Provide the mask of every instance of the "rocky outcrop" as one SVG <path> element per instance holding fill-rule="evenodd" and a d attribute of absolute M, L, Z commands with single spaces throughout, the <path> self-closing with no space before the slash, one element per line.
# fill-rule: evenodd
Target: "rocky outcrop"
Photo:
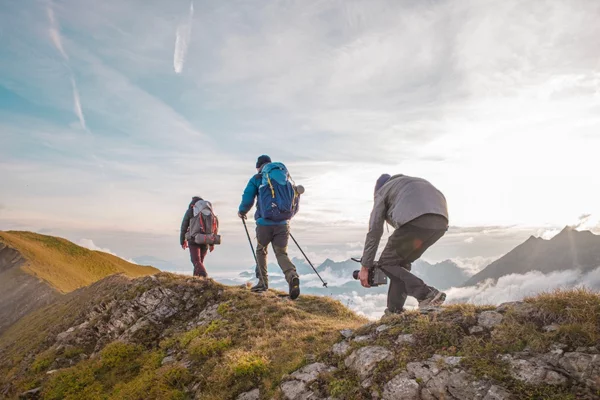
<path fill-rule="evenodd" d="M 289 400 L 316 400 L 321 398 L 310 388 L 311 383 L 315 382 L 321 373 L 328 372 L 333 372 L 337 368 L 328 366 L 322 363 L 314 363 L 309 365 L 308 365 L 293 373 L 288 380 L 282 383 L 281 388 L 284 397 Z"/>
<path fill-rule="evenodd" d="M 141 282 L 147 282 L 148 286 L 154 286 L 131 300 L 115 300 L 97 305 L 87 315 L 83 322 L 62 332 L 57 335 L 57 344 L 61 346 L 74 346 L 87 349 L 92 352 L 97 352 L 107 344 L 117 339 L 122 341 L 136 343 L 149 343 L 156 342 L 173 318 L 189 321 L 188 326 L 194 327 L 208 324 L 214 320 L 222 318 L 217 312 L 218 302 L 198 310 L 199 306 L 195 300 L 203 296 L 201 287 L 190 285 L 183 285 L 173 290 L 158 284 L 155 276 L 141 278 Z"/>
<path fill-rule="evenodd" d="M 393 357 L 393 353 L 384 347 L 378 346 L 366 346 L 368 347 L 363 347 L 353 352 L 345 361 L 346 367 L 355 372 L 359 377 L 363 381 L 369 377 L 378 364 L 384 361 L 390 361 Z"/>
<path fill-rule="evenodd" d="M 592 399 L 600 390 L 600 351 L 595 347 L 578 348 L 568 353 L 569 345 L 554 342 L 549 351 L 537 353 L 529 349 L 511 354 L 497 354 L 495 363 L 500 375 L 507 375 L 506 382 L 500 382 L 490 377 L 473 372 L 463 357 L 435 354 L 427 359 L 408 362 L 404 369 L 397 369 L 396 364 L 407 357 L 407 352 L 420 353 L 414 349 L 424 344 L 420 341 L 424 333 L 393 333 L 407 331 L 411 318 L 399 316 L 397 320 L 385 321 L 379 325 L 368 324 L 355 332 L 341 331 L 342 340 L 331 347 L 334 365 L 342 365 L 347 369 L 338 371 L 338 378 L 347 383 L 348 374 L 358 381 L 353 393 L 361 393 L 360 398 L 421 400 L 460 399 L 505 400 L 522 398 L 523 394 L 512 393 L 511 388 L 526 386 L 530 388 L 556 388 L 557 393 L 577 393 L 579 398 Z M 547 325 L 539 322 L 540 310 L 530 304 L 522 302 L 513 302 L 500 305 L 494 310 L 479 311 L 473 316 L 444 315 L 443 308 L 428 318 L 445 320 L 460 327 L 463 335 L 486 341 L 492 340 L 505 324 L 514 324 L 523 321 L 528 324 L 537 323 L 540 335 L 553 335 L 562 328 L 558 323 Z M 314 373 L 305 381 L 293 380 L 285 383 L 282 388 L 285 399 L 326 399 L 326 392 L 315 390 L 320 375 Z M 320 371 L 335 371 L 335 367 L 325 364 L 313 364 Z M 391 370 L 395 371 L 393 377 L 385 373 Z M 302 370 L 291 375 L 303 376 Z M 313 390 L 308 387 L 307 382 L 312 382 Z M 457 351 L 450 348 L 442 348 L 447 351 Z M 470 363 L 475 361 L 471 356 Z"/>

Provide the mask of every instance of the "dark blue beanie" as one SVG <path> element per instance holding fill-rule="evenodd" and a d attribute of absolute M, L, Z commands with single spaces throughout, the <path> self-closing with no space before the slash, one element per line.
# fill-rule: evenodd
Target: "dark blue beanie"
<path fill-rule="evenodd" d="M 261 155 L 258 159 L 256 165 L 257 170 L 259 168 L 265 164 L 270 163 L 272 162 L 270 157 L 267 155 Z"/>
<path fill-rule="evenodd" d="M 375 187 L 374 193 L 376 194 L 378 190 L 382 187 L 390 180 L 391 176 L 392 175 L 386 174 L 382 174 L 377 180 Z"/>

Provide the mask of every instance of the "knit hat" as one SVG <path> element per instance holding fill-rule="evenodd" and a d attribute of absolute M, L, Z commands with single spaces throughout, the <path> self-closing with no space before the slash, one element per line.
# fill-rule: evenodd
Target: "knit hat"
<path fill-rule="evenodd" d="M 198 196 L 194 196 L 193 198 L 192 196 L 192 200 L 189 206 L 190 209 L 197 201 L 202 200 L 203 200 L 202 198 Z"/>
<path fill-rule="evenodd" d="M 391 176 L 392 175 L 387 174 L 383 174 L 377 179 L 374 192 L 376 194 L 378 190 L 382 187 L 390 180 Z"/>
<path fill-rule="evenodd" d="M 272 162 L 270 157 L 267 155 L 261 155 L 257 160 L 256 167 L 257 169 L 264 165 L 265 164 L 270 163 Z"/>

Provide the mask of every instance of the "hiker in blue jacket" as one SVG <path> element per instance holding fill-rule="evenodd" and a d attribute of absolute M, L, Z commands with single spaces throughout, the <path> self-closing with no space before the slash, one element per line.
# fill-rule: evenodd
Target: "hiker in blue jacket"
<path fill-rule="evenodd" d="M 263 217 L 260 207 L 260 200 L 259 198 L 255 215 L 257 244 L 256 253 L 257 259 L 256 276 L 258 279 L 258 283 L 250 289 L 254 292 L 262 292 L 268 290 L 268 282 L 267 261 L 268 245 L 271 243 L 278 263 L 284 274 L 289 286 L 290 299 L 295 299 L 300 295 L 299 278 L 295 266 L 291 261 L 287 253 L 288 242 L 290 234 L 289 219 L 277 221 Z M 250 211 L 259 195 L 259 190 L 263 180 L 262 172 L 264 167 L 272 163 L 270 156 L 265 155 L 261 155 L 258 159 L 256 164 L 257 174 L 250 179 L 242 196 L 242 200 L 239 207 L 238 216 L 243 219 L 247 219 L 247 213 Z"/>

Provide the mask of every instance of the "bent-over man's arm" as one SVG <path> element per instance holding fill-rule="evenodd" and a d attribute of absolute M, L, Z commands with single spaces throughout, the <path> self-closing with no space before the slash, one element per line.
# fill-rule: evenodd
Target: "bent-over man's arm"
<path fill-rule="evenodd" d="M 376 195 L 373 209 L 371 215 L 369 225 L 369 231 L 366 236 L 365 245 L 361 265 L 364 267 L 371 268 L 374 263 L 377 251 L 383 232 L 386 216 L 386 210 L 385 197 L 381 195 Z"/>

